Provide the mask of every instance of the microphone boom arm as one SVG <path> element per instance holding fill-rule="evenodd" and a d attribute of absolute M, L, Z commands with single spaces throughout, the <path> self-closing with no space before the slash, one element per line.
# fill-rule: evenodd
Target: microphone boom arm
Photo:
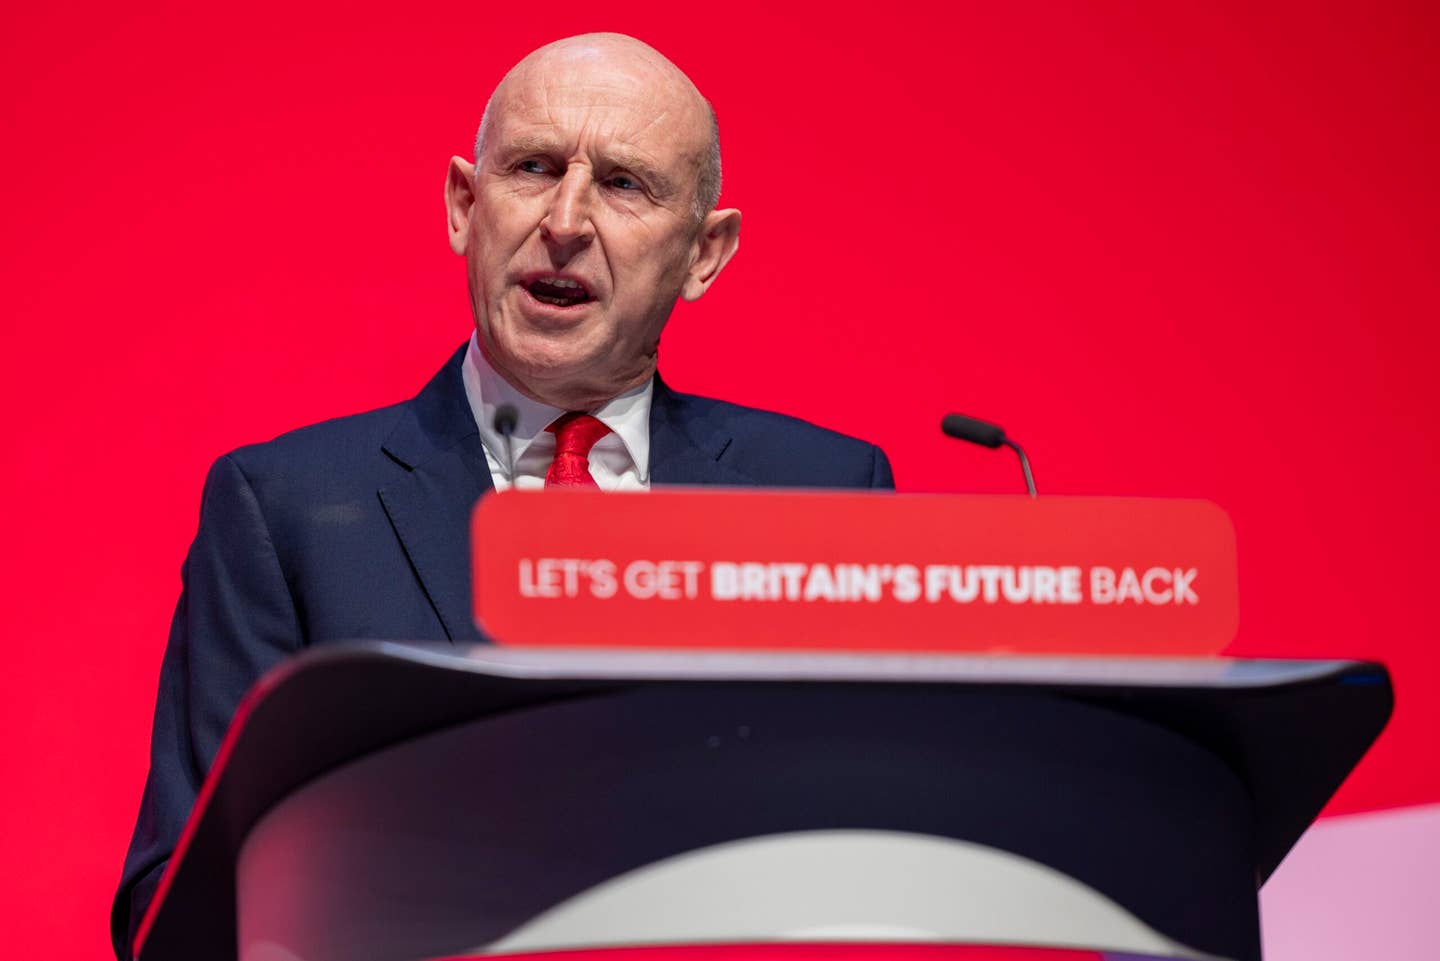
<path fill-rule="evenodd" d="M 1023 449 L 1014 441 L 1007 437 L 1001 441 L 1004 445 L 1009 447 L 1016 452 L 1019 458 L 1028 492 L 1032 498 L 1037 498 L 1037 492 L 1028 458 Z"/>

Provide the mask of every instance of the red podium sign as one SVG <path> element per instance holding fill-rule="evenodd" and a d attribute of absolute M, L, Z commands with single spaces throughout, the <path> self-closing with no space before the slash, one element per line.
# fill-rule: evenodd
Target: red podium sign
<path fill-rule="evenodd" d="M 1071 654 L 1204 655 L 1217 653 L 1234 638 L 1238 619 L 1235 539 L 1230 520 L 1218 507 L 1206 501 L 1089 497 L 1010 497 L 684 489 L 631 494 L 570 491 L 507 492 L 482 498 L 472 518 L 475 617 L 484 632 L 505 645 Z"/>

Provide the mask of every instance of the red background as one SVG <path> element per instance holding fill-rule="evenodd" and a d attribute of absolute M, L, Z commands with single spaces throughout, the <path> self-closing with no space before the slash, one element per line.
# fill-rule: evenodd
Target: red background
<path fill-rule="evenodd" d="M 1396 675 L 1395 721 L 1331 808 L 1342 811 L 1440 800 L 1432 545 L 1440 531 L 1436 353 L 1440 312 L 1440 10 L 1434 3 L 1135 3 L 624 5 L 611 10 L 556 0 L 545 4 L 8 5 L 0 24 L 4 407 L 12 440 L 4 448 L 7 666 L 0 672 L 3 790 L 0 891 L 11 955 L 103 958 L 106 910 L 140 793 L 156 673 L 205 468 L 218 453 L 301 424 L 410 396 L 468 333 L 462 266 L 445 247 L 440 187 L 448 155 L 467 152 L 487 93 L 509 63 L 545 40 L 588 29 L 624 29 L 663 48 L 716 103 L 725 141 L 726 202 L 746 211 L 741 254 L 704 301 L 677 310 L 661 363 L 675 386 L 801 415 L 884 444 L 904 491 L 1016 491 L 1021 478 L 1011 458 L 942 439 L 936 423 L 951 408 L 999 420 L 1031 451 L 1042 491 L 1208 497 L 1233 515 L 1240 554 L 1241 624 L 1236 653 L 1382 657 Z"/>

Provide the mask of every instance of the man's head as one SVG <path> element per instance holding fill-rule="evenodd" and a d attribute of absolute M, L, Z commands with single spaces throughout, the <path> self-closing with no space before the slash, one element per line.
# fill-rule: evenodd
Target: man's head
<path fill-rule="evenodd" d="M 718 146 L 713 112 L 688 78 L 658 52 L 634 39 L 614 34 L 592 34 L 557 41 L 530 54 L 505 76 L 491 98 L 477 141 L 475 164 L 453 157 L 445 186 L 451 246 L 467 258 L 470 292 L 482 349 L 496 370 L 525 395 L 563 409 L 589 409 L 646 380 L 654 371 L 660 334 L 677 299 L 700 298 L 737 249 L 740 211 L 713 209 L 719 190 Z"/>

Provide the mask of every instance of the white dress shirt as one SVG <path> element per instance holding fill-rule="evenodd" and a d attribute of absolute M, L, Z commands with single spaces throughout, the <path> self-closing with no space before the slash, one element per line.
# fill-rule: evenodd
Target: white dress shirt
<path fill-rule="evenodd" d="M 556 437 L 544 428 L 567 412 L 527 398 L 494 371 L 479 348 L 477 335 L 472 335 L 462 368 L 464 389 L 481 438 L 496 490 L 542 488 L 554 455 Z M 654 378 L 614 398 L 598 408 L 587 412 L 609 427 L 612 431 L 596 442 L 589 455 L 590 472 L 602 491 L 649 490 L 649 424 Z M 518 413 L 518 424 L 511 437 L 511 452 L 507 454 L 505 438 L 494 430 L 495 411 L 506 403 L 513 405 Z"/>

